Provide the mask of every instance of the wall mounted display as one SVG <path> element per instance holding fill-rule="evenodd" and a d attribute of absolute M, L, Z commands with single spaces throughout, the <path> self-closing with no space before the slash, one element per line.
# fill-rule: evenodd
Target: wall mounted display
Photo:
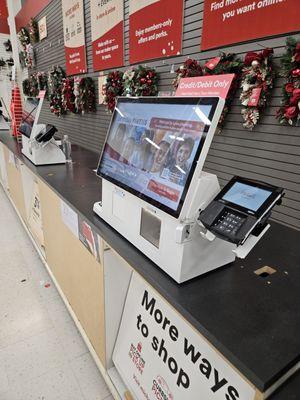
<path fill-rule="evenodd" d="M 91 10 L 91 24 L 92 40 L 93 62 L 94 71 L 109 69 L 115 67 L 119 67 L 123 65 L 123 54 L 124 50 L 123 43 L 123 27 L 124 7 L 123 0 L 91 0 L 90 4 Z"/>
<path fill-rule="evenodd" d="M 38 21 L 39 37 L 40 41 L 46 38 L 47 36 L 47 18 L 45 15 L 43 18 Z"/>
<path fill-rule="evenodd" d="M 84 15 L 83 0 L 64 0 L 62 3 L 63 18 L 64 38 L 66 61 L 66 70 L 67 76 L 84 73 L 87 72 L 86 57 L 85 35 L 84 22 Z"/>
<path fill-rule="evenodd" d="M 299 22 L 300 4 L 299 0 L 256 0 L 252 1 L 244 0 L 205 0 L 204 5 L 204 11 L 201 51 L 227 45 L 269 36 L 299 31 Z"/>
<path fill-rule="evenodd" d="M 145 60 L 180 55 L 182 47 L 183 11 L 183 0 L 141 0 L 143 1 L 130 0 L 129 5 L 129 51 L 130 65 Z"/>
<path fill-rule="evenodd" d="M 7 20 L 8 16 L 8 12 L 6 2 L 6 0 L 0 0 L 0 33 L 3 34 L 9 34 L 10 32 Z"/>

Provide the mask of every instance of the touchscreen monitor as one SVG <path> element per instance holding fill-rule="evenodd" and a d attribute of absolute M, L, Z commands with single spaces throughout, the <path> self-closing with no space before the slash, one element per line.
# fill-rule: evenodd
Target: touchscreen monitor
<path fill-rule="evenodd" d="M 270 190 L 265 189 L 255 186 L 249 185 L 241 182 L 237 182 L 223 195 L 222 199 L 229 202 L 245 208 L 255 212 L 260 208 L 271 195 L 273 192 Z"/>
<path fill-rule="evenodd" d="M 29 138 L 31 134 L 32 130 L 35 120 L 40 99 L 38 98 L 27 98 L 23 109 L 21 123 L 19 128 L 19 132 Z"/>
<path fill-rule="evenodd" d="M 197 162 L 199 157 L 218 102 L 217 98 L 174 98 L 120 98 L 115 109 L 100 160 L 98 168 L 98 175 L 129 191 L 178 218 Z"/>

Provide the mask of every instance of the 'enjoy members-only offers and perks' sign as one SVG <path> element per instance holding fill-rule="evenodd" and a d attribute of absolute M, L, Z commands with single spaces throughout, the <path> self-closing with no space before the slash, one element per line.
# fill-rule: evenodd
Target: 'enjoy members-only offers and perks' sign
<path fill-rule="evenodd" d="M 130 65 L 145 60 L 173 56 L 181 54 L 182 44 L 183 8 L 183 0 L 130 0 L 129 5 L 129 29 Z"/>
<path fill-rule="evenodd" d="M 84 24 L 84 17 L 83 0 L 63 0 L 62 3 L 63 18 L 64 38 L 66 61 L 66 72 L 68 76 L 87 72 L 86 59 L 85 33 Z"/>
<path fill-rule="evenodd" d="M 255 389 L 240 376 L 213 347 L 188 324 L 175 310 L 152 289 L 145 282 L 145 281 L 134 272 L 130 285 L 119 332 L 113 356 L 113 360 L 120 374 L 135 400 L 189 400 L 194 399 L 217 400 L 255 400 Z"/>
<path fill-rule="evenodd" d="M 236 43 L 265 37 L 275 35 L 299 31 L 300 0 L 205 0 L 204 5 L 203 27 L 201 49 L 203 51 L 209 49 Z"/>
<path fill-rule="evenodd" d="M 91 0 L 90 4 L 91 8 L 91 23 L 92 39 L 93 61 L 93 67 L 94 71 L 103 70 L 115 67 L 119 67 L 123 65 L 123 27 L 124 7 L 123 0 Z"/>

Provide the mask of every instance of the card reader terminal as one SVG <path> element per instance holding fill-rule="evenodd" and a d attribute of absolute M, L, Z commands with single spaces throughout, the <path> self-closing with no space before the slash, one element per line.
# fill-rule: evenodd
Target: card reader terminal
<path fill-rule="evenodd" d="M 209 205 L 199 214 L 199 219 L 206 228 L 216 236 L 239 245 L 244 243 L 248 236 L 252 233 L 254 235 L 263 229 L 271 213 L 272 208 L 278 203 L 279 205 L 284 194 L 282 188 L 258 181 L 235 176 L 221 191 Z"/>

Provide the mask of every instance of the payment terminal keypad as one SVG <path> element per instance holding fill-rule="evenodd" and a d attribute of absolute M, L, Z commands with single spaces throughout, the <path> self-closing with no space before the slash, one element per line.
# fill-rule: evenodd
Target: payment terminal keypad
<path fill-rule="evenodd" d="M 215 231 L 217 231 L 221 234 L 230 235 L 235 235 L 243 224 L 246 218 L 244 217 L 240 214 L 235 213 L 227 209 L 225 209 L 217 218 L 212 225 Z"/>

